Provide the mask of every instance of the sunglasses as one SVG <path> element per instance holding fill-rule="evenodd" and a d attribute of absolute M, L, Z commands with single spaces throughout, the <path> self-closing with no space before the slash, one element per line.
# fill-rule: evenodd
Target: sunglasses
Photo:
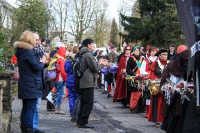
<path fill-rule="evenodd" d="M 132 50 L 130 49 L 124 49 L 127 50 Z"/>

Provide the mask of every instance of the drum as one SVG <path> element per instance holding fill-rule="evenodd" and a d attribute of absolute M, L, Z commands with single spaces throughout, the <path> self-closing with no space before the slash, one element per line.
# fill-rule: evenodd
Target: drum
<path fill-rule="evenodd" d="M 148 88 L 150 92 L 151 95 L 155 95 L 158 94 L 160 85 L 160 80 L 153 80 L 155 81 L 150 81 Z"/>

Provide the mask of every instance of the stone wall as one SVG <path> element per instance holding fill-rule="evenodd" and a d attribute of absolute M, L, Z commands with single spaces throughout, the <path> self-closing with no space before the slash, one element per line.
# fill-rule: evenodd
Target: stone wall
<path fill-rule="evenodd" d="M 12 99 L 13 101 L 12 95 L 13 85 L 14 83 L 12 79 L 13 72 L 1 72 L 0 75 L 0 89 L 2 93 L 2 96 L 0 93 L 0 100 L 3 100 L 1 101 L 0 102 L 2 103 L 0 108 L 1 109 L 0 112 L 2 113 L 1 115 L 0 132 L 1 133 L 9 133 L 10 131 L 10 127 L 9 123 L 11 122 L 12 114 Z"/>

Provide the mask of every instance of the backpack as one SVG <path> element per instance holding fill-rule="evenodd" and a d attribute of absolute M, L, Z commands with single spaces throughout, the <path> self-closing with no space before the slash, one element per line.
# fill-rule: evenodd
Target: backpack
<path fill-rule="evenodd" d="M 85 55 L 81 55 L 80 53 L 79 57 L 77 57 L 73 63 L 72 68 L 73 66 L 73 73 L 75 77 L 80 79 L 81 78 L 83 74 L 81 62 L 81 58 Z"/>
<path fill-rule="evenodd" d="M 72 58 L 67 58 L 67 60 L 66 61 L 70 63 L 72 66 L 72 71 L 74 75 L 73 69 L 75 62 L 76 64 L 76 59 Z"/>
<path fill-rule="evenodd" d="M 51 58 L 48 66 L 46 69 L 46 73 L 45 73 L 47 81 L 51 81 L 55 79 L 57 74 L 56 67 L 58 66 L 57 63 L 57 58 Z"/>
<path fill-rule="evenodd" d="M 74 76 L 74 91 L 78 93 L 80 93 L 81 92 L 80 87 L 80 78 L 81 78 L 83 74 L 81 62 L 81 58 L 84 56 L 79 54 L 79 56 L 75 59 L 73 59 L 72 63 L 71 61 L 72 67 L 72 68 Z"/>

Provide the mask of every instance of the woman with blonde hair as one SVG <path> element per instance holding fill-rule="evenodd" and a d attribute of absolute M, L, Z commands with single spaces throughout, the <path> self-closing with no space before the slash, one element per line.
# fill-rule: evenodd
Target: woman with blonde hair
<path fill-rule="evenodd" d="M 34 133 L 33 128 L 33 118 L 34 114 L 36 111 L 36 107 L 37 99 L 42 97 L 42 80 L 41 73 L 44 68 L 45 60 L 46 62 L 46 58 L 44 55 L 38 62 L 38 60 L 33 50 L 33 49 L 36 44 L 36 39 L 33 33 L 27 30 L 23 32 L 20 38 L 20 41 L 14 43 L 14 47 L 16 48 L 16 52 L 15 54 L 18 60 L 19 72 L 20 77 L 18 85 L 18 98 L 23 100 L 22 101 L 23 106 L 22 108 L 20 120 L 21 122 L 21 127 L 22 133 Z"/>

